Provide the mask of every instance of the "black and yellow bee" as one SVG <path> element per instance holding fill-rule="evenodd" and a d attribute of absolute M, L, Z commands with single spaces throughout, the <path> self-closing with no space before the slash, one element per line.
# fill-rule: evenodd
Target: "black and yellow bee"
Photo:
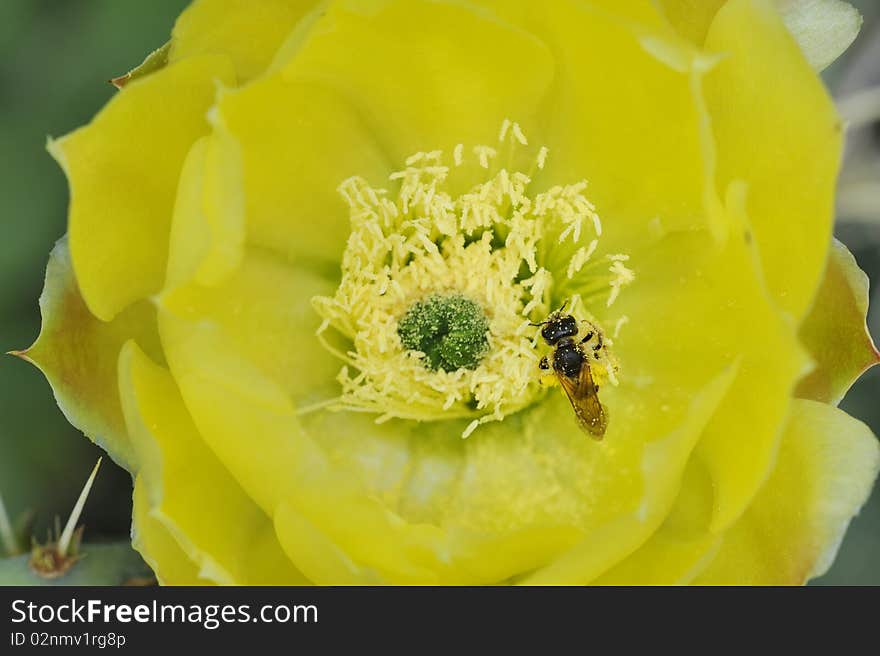
<path fill-rule="evenodd" d="M 594 439 L 601 440 L 607 428 L 607 415 L 598 397 L 599 386 L 594 381 L 590 365 L 590 356 L 598 360 L 600 356 L 600 352 L 605 346 L 601 332 L 595 328 L 589 329 L 583 338 L 578 341 L 579 323 L 572 315 L 563 313 L 561 309 L 553 313 L 544 321 L 534 326 L 542 326 L 541 335 L 548 345 L 554 348 L 551 362 L 546 355 L 542 358 L 539 365 L 541 369 L 546 371 L 552 369 L 571 404 L 580 427 Z"/>

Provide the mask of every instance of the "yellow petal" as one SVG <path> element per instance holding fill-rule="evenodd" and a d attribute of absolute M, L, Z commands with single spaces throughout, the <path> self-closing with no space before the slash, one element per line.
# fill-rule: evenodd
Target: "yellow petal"
<path fill-rule="evenodd" d="M 869 297 L 869 281 L 847 248 L 834 239 L 822 282 L 812 308 L 801 326 L 799 334 L 816 364 L 816 368 L 801 381 L 797 389 L 797 396 L 836 405 L 857 378 L 870 367 L 880 362 L 880 355 L 868 331 L 866 323 Z"/>
<path fill-rule="evenodd" d="M 675 34 L 652 3 L 594 3 L 566 1 L 542 4 L 529 3 L 521 24 L 540 35 L 554 54 L 556 83 L 546 104 L 547 128 L 542 136 L 550 152 L 546 169 L 537 176 L 539 185 L 586 178 L 589 196 L 603 217 L 603 247 L 630 251 L 633 240 L 653 232 L 706 227 L 709 223 L 707 203 L 711 196 L 712 172 L 705 156 L 710 145 L 698 96 L 699 77 L 711 62 Z"/>
<path fill-rule="evenodd" d="M 174 62 L 204 54 L 221 54 L 231 58 L 238 80 L 242 84 L 261 74 L 269 65 L 278 49 L 300 19 L 318 4 L 317 0 L 259 0 L 198 0 L 190 5 L 177 20 L 173 29 L 170 61 Z"/>
<path fill-rule="evenodd" d="M 659 0 L 659 4 L 667 18 L 678 32 L 698 46 L 703 44 L 710 25 L 717 11 L 725 4 L 726 0 Z"/>
<path fill-rule="evenodd" d="M 506 117 L 522 122 L 528 132 L 554 75 L 549 52 L 538 40 L 470 4 L 427 2 L 423 0 L 396 0 L 368 5 L 350 0 L 330 4 L 303 38 L 290 61 L 279 69 L 290 80 L 310 80 L 332 89 L 353 103 L 372 133 L 376 134 L 391 161 L 400 162 L 415 152 L 443 149 L 450 153 L 457 143 L 474 144 L 496 142 L 498 127 Z"/>
<path fill-rule="evenodd" d="M 719 553 L 694 582 L 702 584 L 798 585 L 825 572 L 832 563 L 849 522 L 868 498 L 880 466 L 880 452 L 876 438 L 867 426 L 831 406 L 807 400 L 796 400 L 785 432 L 776 467 L 747 513 L 725 535 Z"/>
<path fill-rule="evenodd" d="M 303 547 L 291 547 L 290 538 L 301 539 L 313 549 L 323 543 L 329 552 L 326 566 L 339 571 L 322 573 L 317 583 L 346 583 L 350 581 L 322 578 L 330 574 L 358 578 L 361 582 L 378 581 L 394 584 L 437 584 L 443 582 L 441 575 L 451 568 L 444 562 L 443 533 L 438 527 L 408 523 L 378 500 L 367 495 L 357 482 L 346 478 L 343 470 L 328 468 L 326 464 L 298 476 L 295 482 L 296 491 L 280 505 L 284 516 L 275 516 L 280 538 L 296 564 L 316 575 L 309 560 L 302 564 L 296 559 L 305 556 Z M 338 567 L 347 562 L 345 570 Z"/>
<path fill-rule="evenodd" d="M 690 582 L 714 555 L 721 543 L 721 536 L 710 533 L 708 529 L 712 514 L 712 481 L 699 459 L 693 457 L 687 465 L 675 503 L 671 511 L 657 531 L 634 553 L 592 582 L 597 585 L 672 585 Z"/>
<path fill-rule="evenodd" d="M 100 321 L 90 313 L 81 296 L 72 268 L 66 239 L 61 239 L 52 251 L 47 267 L 45 285 L 40 300 L 42 319 L 41 332 L 34 345 L 20 355 L 30 360 L 42 370 L 52 387 L 59 405 L 69 421 L 106 450 L 116 462 L 133 473 L 138 466 L 126 429 L 118 394 L 116 361 L 122 344 L 132 338 L 153 357 L 161 361 L 162 355 L 157 332 L 155 308 L 145 302 L 135 303 L 110 322 Z"/>
<path fill-rule="evenodd" d="M 714 520 L 717 531 L 728 525 L 742 513 L 770 471 L 794 384 L 804 371 L 808 361 L 791 324 L 769 300 L 755 263 L 757 257 L 738 227 L 724 246 L 715 245 L 711 239 L 687 233 L 669 236 L 633 255 L 632 262 L 638 262 L 637 280 L 612 308 L 630 318 L 615 341 L 615 351 L 621 362 L 622 377 L 653 378 L 658 386 L 678 387 L 691 377 L 703 378 L 720 362 L 739 362 L 739 371 L 732 388 L 705 429 L 697 449 L 714 482 Z M 728 220 L 735 226 L 744 221 L 735 193 L 728 198 Z M 662 396 L 652 393 L 645 398 L 663 404 Z M 732 436 L 741 434 L 751 435 L 747 443 Z"/>
<path fill-rule="evenodd" d="M 243 257 L 241 265 L 222 282 L 207 287 L 192 281 L 162 295 L 162 306 L 181 320 L 180 327 L 191 326 L 207 322 L 223 333 L 236 353 L 253 363 L 298 403 L 306 404 L 328 398 L 338 393 L 338 385 L 334 382 L 342 363 L 320 347 L 315 335 L 321 320 L 309 303 L 312 296 L 332 294 L 334 285 L 313 272 L 289 265 L 281 258 L 263 250 L 250 248 Z M 178 244 L 184 251 L 190 240 Z M 172 244 L 172 254 L 177 250 Z"/>
<path fill-rule="evenodd" d="M 857 9 L 842 0 L 774 0 L 774 5 L 781 15 L 786 26 L 797 42 L 807 60 L 815 70 L 820 71 L 827 67 L 849 47 L 857 36 L 863 21 Z M 726 0 L 658 0 L 668 19 L 677 31 L 697 45 L 703 45 L 711 23 L 719 9 L 725 4 Z"/>
<path fill-rule="evenodd" d="M 70 185 L 69 238 L 73 262 L 85 303 L 97 318 L 108 321 L 129 304 L 159 289 L 164 281 L 168 235 L 176 186 L 184 158 L 193 142 L 209 129 L 205 115 L 213 100 L 217 81 L 232 85 L 234 77 L 228 60 L 217 55 L 188 59 L 126 85 L 88 125 L 50 144 L 50 150 L 64 169 Z"/>
<path fill-rule="evenodd" d="M 222 280 L 239 266 L 244 250 L 245 225 L 241 159 L 237 143 L 219 128 L 211 134 L 196 141 L 184 161 L 177 192 L 171 229 L 166 287 L 173 287 L 193 280 L 202 284 L 213 284 Z"/>
<path fill-rule="evenodd" d="M 577 21 L 587 15 L 600 20 L 611 20 L 645 28 L 655 28 L 662 23 L 662 14 L 658 13 L 654 0 L 630 0 L 626 3 L 615 0 L 576 0 L 563 3 L 566 10 L 573 14 L 569 19 Z M 478 4 L 489 7 L 497 15 L 507 21 L 520 27 L 526 28 L 529 21 L 535 20 L 542 12 L 534 12 L 534 4 L 529 0 L 478 0 Z M 535 33 L 541 34 L 536 28 Z"/>
<path fill-rule="evenodd" d="M 824 269 L 831 229 L 835 183 L 841 150 L 841 124 L 820 79 L 810 67 L 771 4 L 757 0 L 730 0 L 717 14 L 706 40 L 706 49 L 726 55 L 705 78 L 705 96 L 717 145 L 719 189 L 725 189 L 732 180 L 745 180 L 749 189 L 747 208 L 769 290 L 782 308 L 800 320 L 808 309 Z"/>
<path fill-rule="evenodd" d="M 163 525 L 151 516 L 145 486 L 141 479 L 136 479 L 133 497 L 132 545 L 141 555 L 156 575 L 160 585 L 207 585 L 211 582 L 199 577 L 199 569 L 185 553 Z"/>
<path fill-rule="evenodd" d="M 376 572 L 358 565 L 324 534 L 287 503 L 282 503 L 275 512 L 276 529 L 280 540 L 293 562 L 317 585 L 358 585 L 379 584 L 383 581 Z"/>
<path fill-rule="evenodd" d="M 150 518 L 162 526 L 198 568 L 200 577 L 221 584 L 301 584 L 306 582 L 285 557 L 275 537 L 272 521 L 246 495 L 201 440 L 181 400 L 176 386 L 167 371 L 151 362 L 133 342 L 127 342 L 120 355 L 120 392 L 129 430 L 141 463 L 137 478 L 144 492 Z M 161 568 L 162 552 L 151 554 Z M 178 582 L 166 576 L 166 582 Z"/>
<path fill-rule="evenodd" d="M 294 260 L 300 265 L 313 265 L 338 276 L 337 266 L 349 232 L 348 206 L 336 189 L 343 180 L 353 175 L 361 175 L 379 187 L 386 186 L 391 166 L 356 110 L 340 96 L 313 83 L 289 83 L 279 73 L 256 82 L 245 89 L 223 94 L 218 105 L 218 119 L 240 146 L 244 164 L 244 194 L 246 205 L 248 241 Z"/>
<path fill-rule="evenodd" d="M 310 460 L 298 438 L 300 430 L 294 408 L 283 389 L 240 353 L 229 336 L 225 335 L 215 323 L 186 321 L 160 308 L 159 319 L 160 333 L 171 371 L 196 426 L 206 443 L 247 493 L 270 517 L 279 503 L 293 491 L 294 480 L 301 468 L 309 468 Z"/>

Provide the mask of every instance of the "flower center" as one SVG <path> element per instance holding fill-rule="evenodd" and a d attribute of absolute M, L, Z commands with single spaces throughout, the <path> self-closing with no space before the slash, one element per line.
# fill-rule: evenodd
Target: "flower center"
<path fill-rule="evenodd" d="M 374 188 L 357 176 L 344 181 L 338 188 L 350 207 L 351 231 L 343 257 L 341 282 L 333 297 L 314 297 L 313 305 L 324 320 L 317 333 L 322 345 L 345 363 L 337 379 L 343 389 L 339 398 L 322 405 L 331 409 L 376 412 L 380 422 L 394 417 L 423 421 L 471 417 L 465 436 L 483 422 L 498 420 L 535 402 L 545 391 L 539 377 L 539 331 L 530 324 L 544 319 L 563 301 L 577 320 L 588 320 L 597 332 L 602 327 L 587 305 L 610 306 L 633 277 L 624 255 L 596 256 L 601 229 L 599 215 L 583 194 L 587 182 L 555 186 L 540 193 L 529 193 L 534 172 L 545 167 L 548 151 L 543 147 L 530 157 L 520 156 L 529 144 L 518 125 L 505 120 L 499 139 L 507 154 L 507 166 L 498 165 L 498 148 L 476 145 L 466 155 L 464 145 L 455 146 L 450 163 L 440 150 L 409 156 L 405 168 L 389 177 L 396 192 Z M 617 365 L 608 345 L 591 365 L 596 383 L 616 382 Z M 351 344 L 344 350 L 337 349 L 326 336 L 331 328 Z M 515 169 L 514 160 L 528 162 L 528 174 Z M 450 187 L 470 189 L 457 197 L 449 193 Z"/>
<path fill-rule="evenodd" d="M 440 369 L 448 373 L 461 369 L 475 369 L 488 348 L 487 334 L 489 327 L 488 320 L 477 302 L 457 294 L 446 296 L 434 295 L 413 304 L 399 322 L 397 331 L 404 349 L 423 354 L 423 363 L 431 372 Z"/>

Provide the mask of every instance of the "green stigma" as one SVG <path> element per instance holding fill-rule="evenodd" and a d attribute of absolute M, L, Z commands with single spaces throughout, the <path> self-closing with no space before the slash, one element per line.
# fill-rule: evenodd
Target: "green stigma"
<path fill-rule="evenodd" d="M 425 353 L 424 363 L 427 368 L 433 371 L 440 369 L 451 372 L 461 369 L 476 369 L 487 349 L 488 321 L 481 307 L 475 302 L 461 295 L 433 295 L 413 304 L 399 322 L 397 331 L 404 349 Z"/>

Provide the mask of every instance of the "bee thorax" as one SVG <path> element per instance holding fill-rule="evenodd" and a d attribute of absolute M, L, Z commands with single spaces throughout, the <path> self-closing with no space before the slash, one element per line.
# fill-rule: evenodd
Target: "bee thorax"
<path fill-rule="evenodd" d="M 568 337 L 559 342 L 553 356 L 553 364 L 554 370 L 568 377 L 577 377 L 586 359 L 583 352 L 577 344 Z"/>

